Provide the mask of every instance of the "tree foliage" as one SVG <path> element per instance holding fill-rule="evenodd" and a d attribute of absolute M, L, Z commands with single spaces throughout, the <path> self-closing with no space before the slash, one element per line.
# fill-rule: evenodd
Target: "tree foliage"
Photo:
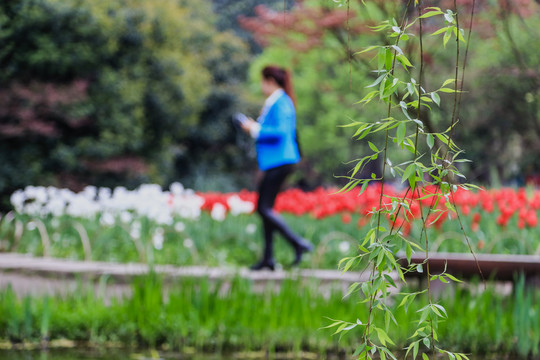
<path fill-rule="evenodd" d="M 380 19 L 399 18 L 399 13 L 408 5 L 403 1 L 347 1 L 336 7 L 334 2 L 304 0 L 296 2 L 296 6 L 285 14 L 260 5 L 254 17 L 240 18 L 241 24 L 254 33 L 255 38 L 264 46 L 264 51 L 254 64 L 253 75 L 263 63 L 274 62 L 285 64 L 293 69 L 298 98 L 299 127 L 307 160 L 316 169 L 316 173 L 330 181 L 335 174 L 343 174 L 347 166 L 337 166 L 334 159 L 353 159 L 355 155 L 370 152 L 366 142 L 360 144 L 345 140 L 343 129 L 339 127 L 351 118 L 367 121 L 376 118 L 377 108 L 360 106 L 352 93 L 360 94 L 368 86 L 377 89 L 380 84 L 374 84 L 378 76 L 371 71 L 373 63 L 369 54 L 358 52 L 364 47 L 376 42 L 388 43 L 379 32 L 371 31 Z M 459 114 L 458 121 L 465 123 L 465 129 L 455 141 L 468 145 L 467 154 L 473 165 L 460 164 L 460 168 L 469 178 L 492 184 L 497 177 L 507 182 L 520 173 L 534 174 L 540 171 L 533 149 L 537 149 L 538 125 L 538 54 L 536 50 L 539 35 L 536 24 L 540 16 L 540 6 L 532 0 L 491 2 L 479 0 L 475 2 L 477 16 L 473 18 L 473 33 L 471 41 L 475 46 L 471 48 L 466 66 L 470 75 L 464 85 L 465 95 L 461 97 L 465 110 Z M 439 84 L 453 67 L 454 48 L 446 31 L 431 36 L 438 29 L 433 18 L 425 18 L 426 50 L 423 55 L 425 68 L 433 73 L 426 86 Z M 441 108 L 436 107 L 429 111 L 422 110 L 421 119 L 430 132 L 444 131 L 447 125 L 441 120 L 450 115 L 453 107 L 452 101 L 442 101 Z M 472 0 L 460 0 L 455 2 L 464 15 L 460 22 L 468 27 L 473 4 Z M 402 52 L 414 63 L 417 59 L 418 45 L 412 42 L 403 45 Z M 424 1 L 424 7 L 437 6 L 443 9 L 453 9 L 454 0 Z M 397 153 L 390 156 L 400 162 L 408 160 Z M 452 94 L 441 93 L 440 98 L 450 98 Z M 442 40 L 441 45 L 432 46 Z"/>
<path fill-rule="evenodd" d="M 540 162 L 537 155 L 540 151 L 540 62 L 540 31 L 538 24 L 540 17 L 540 5 L 530 1 L 524 1 L 519 4 L 503 0 L 500 7 L 487 8 L 478 13 L 479 22 L 490 23 L 491 27 L 483 27 L 484 31 L 476 42 L 469 67 L 471 75 L 466 85 L 468 92 L 463 98 L 464 108 L 462 115 L 467 120 L 464 124 L 464 130 L 459 136 L 458 141 L 469 144 L 470 158 L 475 160 L 476 166 L 467 169 L 471 179 L 498 184 L 511 182 L 520 186 L 540 173 Z"/>
<path fill-rule="evenodd" d="M 298 100 L 298 128 L 304 154 L 304 163 L 309 170 L 312 183 L 332 183 L 336 181 L 335 175 L 343 174 L 349 166 L 337 163 L 335 159 L 351 159 L 356 154 L 362 152 L 363 144 L 353 142 L 346 129 L 341 127 L 352 118 L 376 116 L 377 109 L 364 109 L 359 105 L 355 104 L 358 100 L 352 89 L 360 89 L 368 85 L 372 79 L 372 75 L 366 66 L 369 61 L 353 58 L 351 51 L 367 44 L 372 35 L 367 32 L 369 24 L 374 25 L 384 12 L 377 6 L 369 6 L 370 12 L 360 11 L 360 2 L 352 4 L 349 16 L 346 8 L 336 8 L 332 2 L 321 5 L 321 1 L 300 1 L 290 12 L 276 11 L 261 5 L 256 9 L 256 17 L 238 19 L 241 25 L 253 32 L 256 39 L 265 46 L 263 53 L 254 60 L 251 71 L 252 78 L 257 78 L 260 68 L 268 63 L 277 63 L 292 68 L 294 76 L 293 80 Z"/>
<path fill-rule="evenodd" d="M 255 40 L 251 33 L 240 25 L 238 21 L 238 17 L 250 17 L 255 15 L 255 9 L 261 4 L 261 0 L 212 0 L 212 7 L 217 15 L 217 27 L 219 31 L 232 31 L 238 36 L 249 44 L 252 52 L 257 53 L 261 52 L 261 47 Z M 264 2 L 265 6 L 277 11 L 290 10 L 296 1 L 290 0 L 265 0 Z"/>
<path fill-rule="evenodd" d="M 189 176 L 194 160 L 202 161 L 208 148 L 221 151 L 222 164 L 240 156 L 234 145 L 234 132 L 227 118 L 240 97 L 239 84 L 243 81 L 249 57 L 243 42 L 229 32 L 217 32 L 210 5 L 193 0 L 171 1 L 161 0 L 155 1 L 127 0 L 116 2 L 101 0 L 27 0 L 19 2 L 5 2 L 0 5 L 0 89 L 0 160 L 3 164 L 0 176 L 0 193 L 6 194 L 28 184 L 60 184 L 74 188 L 90 183 L 98 185 L 133 185 L 143 181 L 165 183 L 177 176 Z M 184 165 L 177 172 L 174 161 Z"/>

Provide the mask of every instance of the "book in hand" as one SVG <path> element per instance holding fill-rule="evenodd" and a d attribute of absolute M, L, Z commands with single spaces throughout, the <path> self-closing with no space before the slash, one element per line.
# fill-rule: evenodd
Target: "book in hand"
<path fill-rule="evenodd" d="M 242 113 L 238 113 L 240 112 L 233 114 L 232 118 L 233 124 L 239 128 L 242 128 L 243 125 L 249 121 L 248 117 Z"/>

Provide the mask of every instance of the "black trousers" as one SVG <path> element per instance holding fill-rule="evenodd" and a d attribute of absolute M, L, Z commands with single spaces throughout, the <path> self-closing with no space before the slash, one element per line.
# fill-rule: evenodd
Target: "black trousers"
<path fill-rule="evenodd" d="M 259 184 L 258 191 L 259 197 L 257 207 L 257 211 L 261 218 L 263 223 L 264 235 L 264 247 L 263 260 L 273 260 L 273 235 L 276 230 L 284 236 L 284 237 L 291 245 L 297 251 L 303 240 L 300 236 L 294 233 L 288 226 L 280 215 L 273 210 L 275 200 L 287 176 L 291 174 L 294 169 L 294 165 L 290 164 L 281 166 L 267 170 L 264 174 L 262 179 Z"/>

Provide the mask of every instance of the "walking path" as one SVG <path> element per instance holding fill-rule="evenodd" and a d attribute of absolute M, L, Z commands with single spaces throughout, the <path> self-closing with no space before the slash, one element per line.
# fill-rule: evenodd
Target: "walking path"
<path fill-rule="evenodd" d="M 97 288 L 101 279 L 106 279 L 108 295 L 122 295 L 130 292 L 131 280 L 136 276 L 146 274 L 151 270 L 146 264 L 132 263 L 127 264 L 89 261 L 78 261 L 65 259 L 36 257 L 14 253 L 0 253 L 0 290 L 9 286 L 19 295 L 37 295 L 47 293 L 66 293 L 77 290 L 82 283 L 92 285 Z M 272 271 L 251 271 L 245 268 L 233 268 L 193 266 L 181 267 L 169 265 L 156 265 L 152 271 L 163 276 L 165 282 L 171 284 L 174 280 L 187 277 L 192 278 L 206 278 L 212 280 L 229 280 L 236 276 L 251 280 L 256 288 L 263 289 L 270 281 L 277 285 L 285 279 L 293 278 L 303 280 L 315 279 L 321 284 L 320 289 L 338 285 L 345 291 L 351 283 L 366 280 L 367 274 L 352 272 L 342 273 L 336 270 L 297 269 L 289 271 L 280 270 Z"/>
<path fill-rule="evenodd" d="M 351 283 L 366 281 L 369 274 L 349 271 L 345 273 L 336 270 L 303 269 L 267 271 L 251 271 L 247 268 L 219 267 L 157 265 L 152 269 L 147 265 L 139 263 L 116 263 L 74 260 L 32 256 L 15 253 L 0 253 L 0 290 L 10 286 L 18 295 L 35 295 L 79 291 L 81 284 L 93 286 L 111 296 L 130 294 L 132 279 L 137 276 L 147 274 L 152 270 L 163 277 L 165 286 L 174 286 L 175 281 L 183 278 L 208 279 L 212 281 L 222 280 L 226 283 L 234 277 L 240 277 L 252 281 L 255 291 L 267 288 L 269 282 L 277 288 L 284 279 L 297 279 L 301 281 L 317 280 L 318 287 L 323 293 L 338 285 L 345 293 Z M 478 266 L 485 278 L 501 281 L 515 280 L 515 273 L 520 272 L 526 275 L 530 284 L 538 284 L 540 275 L 540 257 L 528 255 L 509 256 L 505 255 L 478 255 L 474 257 L 470 254 L 451 254 L 437 253 L 430 256 L 430 268 L 433 273 L 440 273 L 446 270 L 461 277 L 479 276 Z M 420 254 L 412 257 L 413 263 L 423 263 L 425 258 Z M 395 273 L 392 278 L 398 283 Z M 409 272 L 408 277 L 415 274 Z M 107 286 L 103 291 L 103 283 Z"/>

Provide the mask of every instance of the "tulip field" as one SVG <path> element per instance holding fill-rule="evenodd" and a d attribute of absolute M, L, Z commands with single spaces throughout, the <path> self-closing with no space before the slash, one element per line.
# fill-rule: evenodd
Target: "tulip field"
<path fill-rule="evenodd" d="M 215 352 L 240 351 L 311 351 L 317 354 L 351 352 L 359 344 L 357 335 L 332 336 L 331 318 L 354 320 L 369 310 L 356 296 L 343 297 L 342 289 L 336 289 L 325 295 L 317 291 L 318 284 L 285 281 L 279 292 L 257 293 L 249 280 L 235 277 L 227 293 L 223 293 L 206 280 L 180 279 L 163 298 L 162 280 L 151 274 L 134 280 L 131 296 L 108 303 L 92 290 L 76 292 L 66 297 L 58 295 L 20 298 L 9 288 L 0 291 L 0 331 L 0 343 L 27 342 L 37 344 L 60 339 L 83 342 L 100 347 L 110 342 L 129 347 L 181 351 Z M 166 190 L 157 185 L 147 184 L 133 190 L 89 187 L 78 193 L 52 187 L 28 187 L 15 192 L 11 197 L 13 210 L 2 215 L 0 222 L 0 250 L 71 259 L 158 264 L 217 266 L 235 268 L 251 266 L 261 254 L 262 232 L 259 218 L 255 211 L 257 194 L 249 191 L 234 193 L 201 193 L 174 183 Z M 412 199 L 407 189 L 391 186 L 373 185 L 361 193 L 357 189 L 347 192 L 321 188 L 307 193 L 293 188 L 280 192 L 274 209 L 283 215 L 292 228 L 315 245 L 314 251 L 305 256 L 300 266 L 306 268 L 335 269 L 342 258 L 357 255 L 358 246 L 373 224 L 378 206 L 389 207 L 396 198 L 409 205 L 392 218 L 384 214 L 380 227 L 393 228 L 409 240 L 420 242 L 422 225 L 425 220 L 431 251 L 513 254 L 540 254 L 538 219 L 540 192 L 532 188 L 509 188 L 468 191 L 459 188 L 447 199 L 441 198 L 434 212 L 428 212 L 432 199 L 424 196 Z M 438 330 L 443 345 L 451 349 L 482 354 L 511 354 L 523 359 L 537 356 L 540 350 L 539 293 L 520 278 L 511 295 L 502 294 L 492 284 L 481 293 L 460 286 L 441 293 L 439 301 L 447 309 L 450 320 L 442 322 Z M 425 299 L 419 295 L 411 305 L 411 312 L 404 309 L 400 292 L 391 304 L 399 325 L 391 334 L 397 349 L 403 349 L 416 326 L 419 308 L 425 307 Z M 282 238 L 275 241 L 276 259 L 286 269 L 295 254 Z M 456 213 L 449 212 L 446 200 L 455 203 Z M 422 189 L 423 194 L 431 193 L 434 189 Z"/>
<path fill-rule="evenodd" d="M 262 245 L 261 224 L 255 212 L 257 193 L 248 191 L 233 193 L 199 193 L 174 182 L 167 191 L 157 185 L 147 184 L 133 190 L 120 187 L 114 189 L 89 187 L 78 193 L 52 187 L 28 187 L 15 192 L 10 198 L 14 210 L 1 216 L 0 223 L 0 251 L 11 251 L 46 256 L 105 261 L 164 263 L 177 265 L 248 266 L 260 255 Z M 420 238 L 423 217 L 428 227 L 430 251 L 491 253 L 504 254 L 540 254 L 540 241 L 538 237 L 538 212 L 540 208 L 540 191 L 533 188 L 506 188 L 469 191 L 458 188 L 452 199 L 459 215 L 446 210 L 443 197 L 437 206 L 438 212 L 426 213 L 432 199 L 413 199 L 407 210 L 398 214 L 395 224 L 403 235 L 412 240 Z M 315 251 L 307 255 L 300 266 L 318 268 L 335 268 L 341 258 L 355 254 L 357 244 L 366 234 L 381 199 L 381 185 L 372 185 L 361 194 L 358 190 L 340 193 L 335 189 L 317 189 L 308 193 L 294 188 L 280 192 L 274 209 L 283 215 L 292 228 L 315 245 Z M 285 265 L 292 260 L 293 252 L 280 238 L 275 244 L 277 261 Z M 382 203 L 387 205 L 390 197 L 410 198 L 406 189 L 384 185 Z M 391 225 L 389 217 L 385 217 L 382 225 L 389 229 Z"/>

